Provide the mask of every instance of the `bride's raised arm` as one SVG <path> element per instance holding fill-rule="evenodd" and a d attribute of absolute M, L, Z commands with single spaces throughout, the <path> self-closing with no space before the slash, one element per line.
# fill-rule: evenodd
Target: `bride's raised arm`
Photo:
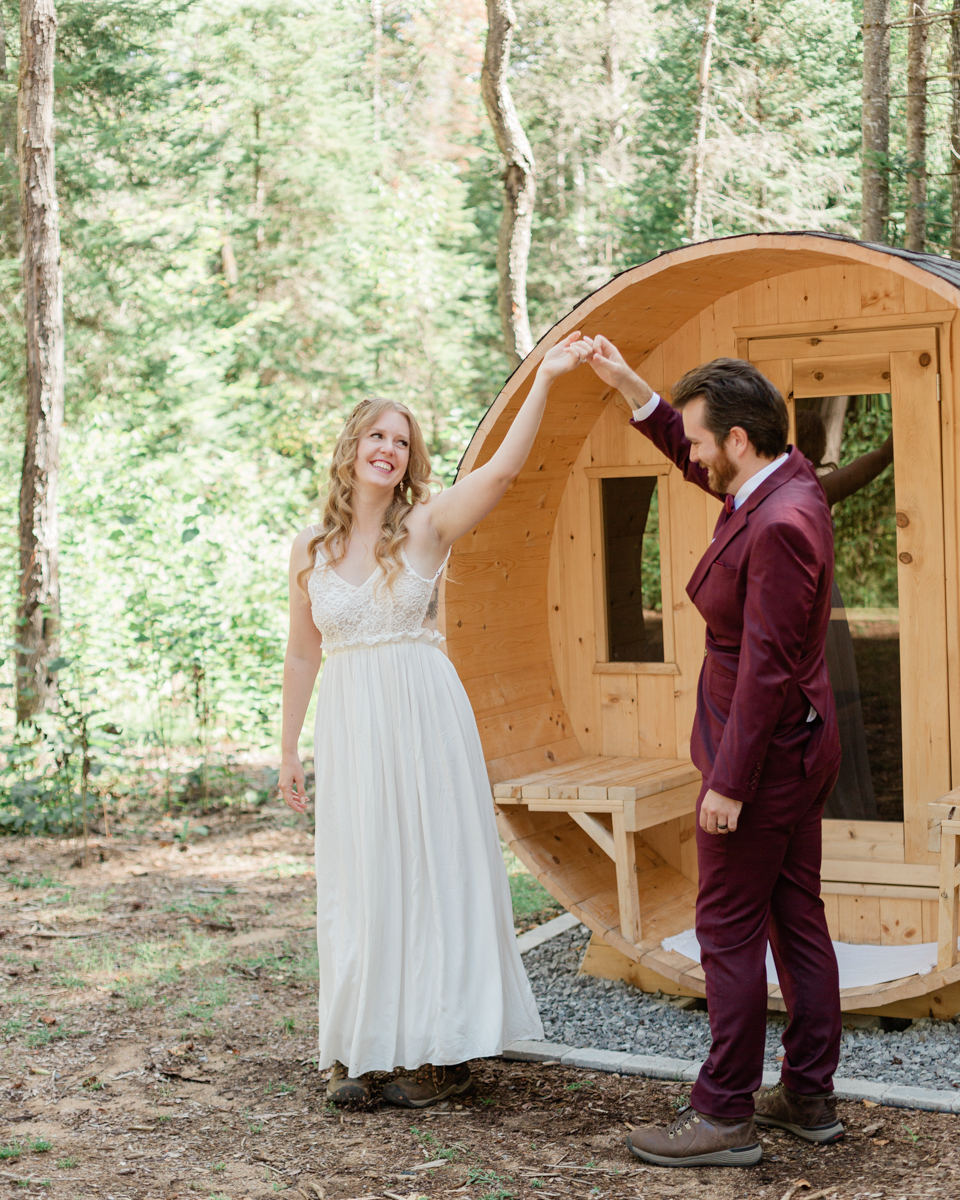
<path fill-rule="evenodd" d="M 442 551 L 472 528 L 494 508 L 521 471 L 533 445 L 541 420 L 550 387 L 556 378 L 573 370 L 585 361 L 591 350 L 591 344 L 575 331 L 549 350 L 543 358 L 530 391 L 498 449 L 489 461 L 429 501 L 424 507 L 426 519 Z"/>

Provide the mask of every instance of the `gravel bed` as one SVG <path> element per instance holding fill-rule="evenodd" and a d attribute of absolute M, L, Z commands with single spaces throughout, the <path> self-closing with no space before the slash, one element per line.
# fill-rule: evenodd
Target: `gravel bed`
<path fill-rule="evenodd" d="M 709 1052 L 710 1034 L 707 1012 L 696 1009 L 679 1009 L 657 995 L 649 995 L 626 983 L 577 975 L 590 934 L 584 926 L 579 926 L 524 954 L 524 961 L 540 1010 L 546 1040 L 580 1048 L 593 1048 L 703 1060 Z M 844 1028 L 838 1076 L 928 1088 L 960 1088 L 960 1019 L 941 1021 L 926 1018 L 912 1022 L 907 1028 Z M 772 1013 L 768 1020 L 764 1069 L 777 1070 L 786 1018 Z M 904 1024 L 885 1020 L 884 1025 Z"/>

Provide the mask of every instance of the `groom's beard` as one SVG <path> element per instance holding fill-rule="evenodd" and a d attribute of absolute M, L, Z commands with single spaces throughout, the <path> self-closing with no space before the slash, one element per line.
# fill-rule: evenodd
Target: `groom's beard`
<path fill-rule="evenodd" d="M 738 465 L 728 456 L 723 448 L 718 448 L 718 456 L 714 463 L 708 466 L 708 483 L 712 490 L 721 495 L 725 495 L 728 490 L 728 486 L 735 477 L 738 471 Z"/>

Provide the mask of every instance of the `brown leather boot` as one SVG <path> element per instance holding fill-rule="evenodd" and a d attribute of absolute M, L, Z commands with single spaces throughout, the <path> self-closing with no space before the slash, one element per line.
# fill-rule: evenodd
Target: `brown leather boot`
<path fill-rule="evenodd" d="M 763 1126 L 773 1126 L 785 1129 L 805 1140 L 820 1144 L 832 1143 L 842 1139 L 845 1133 L 844 1126 L 837 1116 L 836 1099 L 832 1093 L 812 1095 L 797 1094 L 780 1081 L 772 1090 L 757 1093 L 755 1097 L 755 1122 Z"/>
<path fill-rule="evenodd" d="M 626 1139 L 630 1152 L 644 1161 L 661 1166 L 689 1167 L 706 1166 L 750 1166 L 761 1161 L 762 1153 L 752 1118 L 728 1122 L 709 1117 L 688 1106 L 681 1111 L 675 1121 L 667 1128 L 649 1126 L 634 1130 Z"/>
<path fill-rule="evenodd" d="M 365 1077 L 354 1078 L 349 1076 L 346 1068 L 341 1062 L 335 1062 L 326 1089 L 327 1100 L 335 1104 L 360 1104 L 369 1103 L 371 1096 L 370 1091 Z"/>
<path fill-rule="evenodd" d="M 462 1094 L 472 1085 L 470 1069 L 466 1064 L 447 1066 L 436 1066 L 424 1063 L 412 1076 L 402 1076 L 388 1083 L 383 1089 L 382 1096 L 386 1102 L 403 1107 L 422 1108 L 439 1102 L 452 1095 Z"/>

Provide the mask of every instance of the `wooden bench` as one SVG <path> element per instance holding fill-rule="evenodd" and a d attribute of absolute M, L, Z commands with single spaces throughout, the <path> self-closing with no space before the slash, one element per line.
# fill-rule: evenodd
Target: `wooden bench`
<path fill-rule="evenodd" d="M 641 917 L 634 834 L 695 811 L 702 775 L 689 761 L 669 759 L 644 760 L 631 757 L 587 756 L 516 779 L 502 781 L 492 785 L 496 805 L 524 805 L 532 812 L 561 812 L 567 814 L 615 864 L 621 936 L 635 947 L 641 939 Z M 610 817 L 610 827 L 604 822 L 603 817 Z"/>
<path fill-rule="evenodd" d="M 929 839 L 927 848 L 940 855 L 938 931 L 938 970 L 954 967 L 960 959 L 958 952 L 958 937 L 960 933 L 960 787 L 927 806 Z"/>

